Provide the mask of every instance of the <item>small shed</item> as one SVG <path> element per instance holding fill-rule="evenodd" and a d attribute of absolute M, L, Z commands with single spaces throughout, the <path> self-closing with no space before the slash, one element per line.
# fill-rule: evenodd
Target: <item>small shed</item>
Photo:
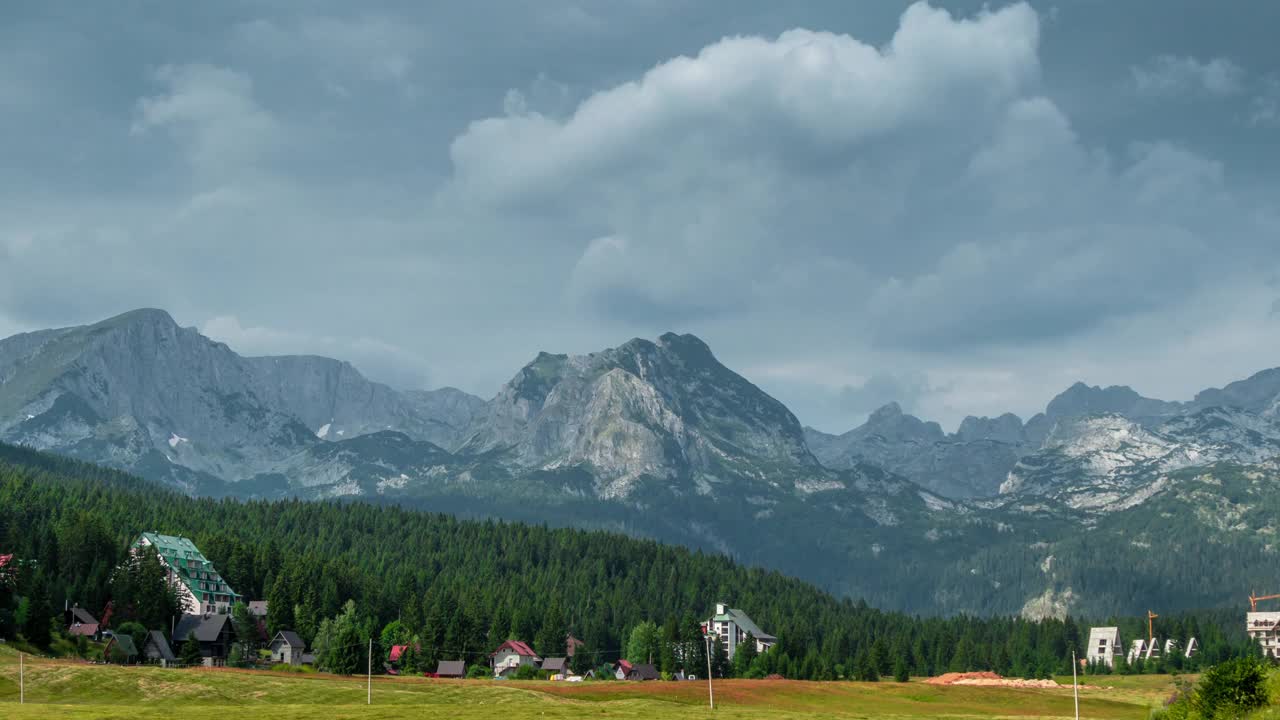
<path fill-rule="evenodd" d="M 563 657 L 545 658 L 541 665 L 541 670 L 551 672 L 554 674 L 564 674 L 567 670 L 567 659 Z"/>
<path fill-rule="evenodd" d="M 438 663 L 436 676 L 440 678 L 451 678 L 460 679 L 465 677 L 466 670 L 464 661 L 460 660 L 443 660 Z"/>
<path fill-rule="evenodd" d="M 305 650 L 305 643 L 295 632 L 286 630 L 277 633 L 270 644 L 271 657 L 273 662 L 294 665 L 304 664 L 303 654 Z"/>
<path fill-rule="evenodd" d="M 176 663 L 176 658 L 163 633 L 158 630 L 151 630 L 148 634 L 142 653 L 143 657 L 150 662 L 157 662 L 166 666 Z"/>

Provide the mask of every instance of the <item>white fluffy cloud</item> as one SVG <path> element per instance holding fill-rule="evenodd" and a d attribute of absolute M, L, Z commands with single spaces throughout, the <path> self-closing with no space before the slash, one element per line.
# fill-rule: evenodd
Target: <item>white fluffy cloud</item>
<path fill-rule="evenodd" d="M 155 71 L 155 81 L 163 88 L 160 94 L 142 98 L 137 104 L 137 114 L 131 131 L 140 137 L 159 130 L 170 134 L 181 144 L 195 170 L 203 175 L 218 177 L 230 171 L 241 171 L 256 164 L 264 152 L 281 140 L 280 129 L 275 119 L 255 101 L 251 78 L 237 71 L 206 64 L 165 65 Z"/>
<path fill-rule="evenodd" d="M 1263 225 L 1229 185 L 1223 165 L 1175 142 L 1137 136 L 1121 154 L 1086 142 L 1040 83 L 1038 15 L 1024 3 L 962 19 L 919 2 L 906 10 L 890 42 L 878 48 L 846 35 L 792 29 L 774 38 L 731 37 L 656 66 L 637 79 L 595 93 L 562 118 L 510 106 L 504 115 L 474 122 L 450 147 L 455 171 L 448 202 L 521 216 L 560 218 L 562 233 L 543 242 L 579 248 L 568 275 L 568 299 L 589 316 L 637 325 L 689 324 L 715 328 L 772 327 L 802 348 L 834 333 L 849 336 L 850 361 L 912 357 L 903 377 L 938 376 L 938 384 L 912 383 L 936 410 L 957 380 L 1007 376 L 1013 369 L 962 367 L 958 354 L 1052 342 L 1097 331 L 1125 318 L 1181 308 L 1212 278 L 1251 271 L 1217 249 L 1223 238 L 1266 263 Z M 1144 91 L 1164 92 L 1189 82 L 1205 94 L 1239 93 L 1244 73 L 1230 62 L 1173 58 L 1132 71 Z"/>

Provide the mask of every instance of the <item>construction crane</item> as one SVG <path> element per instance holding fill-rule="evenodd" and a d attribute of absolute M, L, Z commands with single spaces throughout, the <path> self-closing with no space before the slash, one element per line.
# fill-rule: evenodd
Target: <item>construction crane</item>
<path fill-rule="evenodd" d="M 1153 620 L 1159 617 L 1159 615 L 1154 613 L 1149 609 L 1147 614 L 1148 624 L 1148 641 L 1152 643 L 1154 639 L 1153 626 Z"/>
<path fill-rule="evenodd" d="M 1280 594 L 1274 594 L 1261 596 L 1257 596 L 1253 593 L 1250 594 L 1249 599 L 1251 606 L 1251 612 L 1257 612 L 1256 608 L 1257 602 L 1267 600 L 1280 599 Z"/>

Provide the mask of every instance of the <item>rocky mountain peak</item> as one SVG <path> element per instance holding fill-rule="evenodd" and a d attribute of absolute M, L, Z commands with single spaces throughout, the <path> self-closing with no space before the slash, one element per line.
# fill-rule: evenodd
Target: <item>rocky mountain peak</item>
<path fill-rule="evenodd" d="M 961 442 L 971 442 L 985 440 L 992 440 L 1012 444 L 1019 444 L 1025 442 L 1026 438 L 1023 422 L 1018 416 L 1012 413 L 1005 413 L 995 418 L 968 416 L 962 421 L 955 435 L 955 439 Z"/>
<path fill-rule="evenodd" d="M 1280 368 L 1272 368 L 1257 373 L 1246 379 L 1230 383 L 1222 388 L 1211 388 L 1198 393 L 1191 404 L 1201 408 L 1215 406 L 1233 407 L 1274 416 L 1278 414 L 1280 397 Z"/>
<path fill-rule="evenodd" d="M 939 441 L 946 436 L 938 423 L 931 421 L 924 421 L 912 415 L 905 413 L 897 402 L 891 402 L 874 411 L 863 425 L 853 431 L 861 436 L 876 435 L 895 440 Z"/>

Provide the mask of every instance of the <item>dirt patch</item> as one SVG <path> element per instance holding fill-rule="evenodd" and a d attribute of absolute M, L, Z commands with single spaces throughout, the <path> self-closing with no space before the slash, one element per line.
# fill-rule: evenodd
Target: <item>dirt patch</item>
<path fill-rule="evenodd" d="M 1009 679 L 992 672 L 948 673 L 925 680 L 925 684 L 952 686 L 952 685 L 1050 689 L 1066 687 L 1051 679 L 1043 680 Z M 1080 685 L 1080 689 L 1101 689 L 1094 686 Z"/>

